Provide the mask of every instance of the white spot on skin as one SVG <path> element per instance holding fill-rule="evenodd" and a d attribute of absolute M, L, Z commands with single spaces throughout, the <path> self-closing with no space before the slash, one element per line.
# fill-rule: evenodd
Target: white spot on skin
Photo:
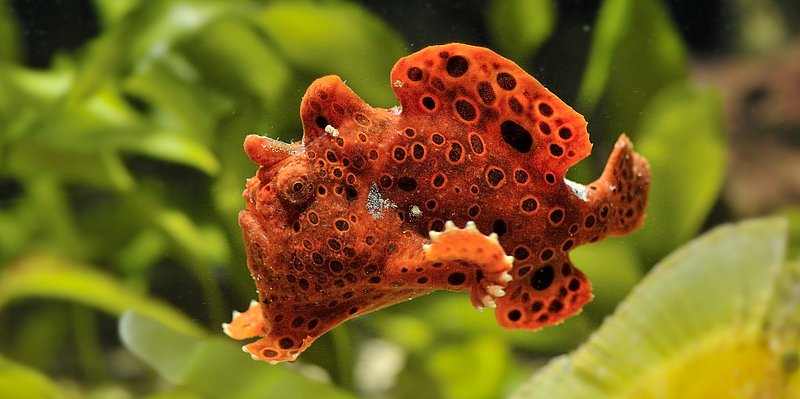
<path fill-rule="evenodd" d="M 588 192 L 587 187 L 583 185 L 572 181 L 565 178 L 564 181 L 566 185 L 570 188 L 576 197 L 585 202 L 589 202 L 588 196 Z"/>
<path fill-rule="evenodd" d="M 398 116 L 402 113 L 402 106 L 398 106 L 400 105 L 392 107 L 389 111 L 393 114 L 393 115 Z"/>
<path fill-rule="evenodd" d="M 379 219 L 383 216 L 383 212 L 387 209 L 396 209 L 397 205 L 388 199 L 382 197 L 377 185 L 373 183 L 370 188 L 366 201 L 366 207 L 369 214 L 375 219 Z"/>
<path fill-rule="evenodd" d="M 327 125 L 325 128 L 325 132 L 329 134 L 334 137 L 338 137 L 339 135 L 339 131 L 331 125 Z"/>
<path fill-rule="evenodd" d="M 409 215 L 413 218 L 417 218 L 421 216 L 422 216 L 422 212 L 418 205 L 412 205 L 409 209 Z"/>
<path fill-rule="evenodd" d="M 403 83 L 402 81 L 398 79 L 393 82 L 393 87 L 399 88 L 403 87 Z"/>

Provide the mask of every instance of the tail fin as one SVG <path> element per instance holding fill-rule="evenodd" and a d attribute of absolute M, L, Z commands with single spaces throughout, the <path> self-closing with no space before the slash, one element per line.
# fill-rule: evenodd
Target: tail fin
<path fill-rule="evenodd" d="M 649 165 L 646 159 L 634 151 L 632 143 L 626 135 L 622 134 L 617 141 L 602 174 L 599 179 L 589 185 L 590 203 L 595 204 L 598 216 L 602 219 L 607 218 L 608 233 L 614 235 L 622 235 L 630 233 L 641 226 L 644 219 L 650 180 Z"/>

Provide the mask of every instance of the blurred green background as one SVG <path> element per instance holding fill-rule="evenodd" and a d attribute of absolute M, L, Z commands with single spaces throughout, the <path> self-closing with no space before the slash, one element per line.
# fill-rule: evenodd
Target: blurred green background
<path fill-rule="evenodd" d="M 563 1 L 532 0 L 384 2 L 380 1 L 0 0 L 0 397 L 29 398 L 365 397 L 384 398 L 491 398 L 507 396 L 545 362 L 582 344 L 657 261 L 713 225 L 755 216 L 781 214 L 791 219 L 789 256 L 796 256 L 800 214 L 800 4 L 791 0 L 719 0 L 702 2 L 645 0 Z M 372 106 L 390 107 L 397 104 L 388 83 L 389 70 L 399 58 L 425 46 L 454 41 L 487 46 L 517 62 L 588 119 L 594 154 L 569 173 L 584 183 L 596 178 L 618 134 L 625 131 L 653 166 L 651 202 L 645 227 L 636 234 L 577 249 L 571 259 L 594 281 L 596 298 L 581 315 L 537 333 L 501 330 L 490 313 L 476 314 L 463 294 L 438 293 L 351 321 L 322 337 L 295 365 L 272 366 L 254 362 L 221 334 L 220 324 L 255 297 L 236 220 L 245 179 L 256 171 L 240 147 L 245 134 L 256 133 L 291 141 L 300 138 L 299 99 L 316 77 L 336 73 Z"/>

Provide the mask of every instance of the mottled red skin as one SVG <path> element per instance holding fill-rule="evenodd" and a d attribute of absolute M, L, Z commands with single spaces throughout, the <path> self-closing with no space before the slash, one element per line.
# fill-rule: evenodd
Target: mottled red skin
<path fill-rule="evenodd" d="M 590 153 L 586 120 L 514 63 L 487 49 L 457 43 L 426 48 L 398 61 L 390 76 L 403 112 L 371 108 L 334 75 L 315 80 L 302 99 L 301 111 L 304 133 L 302 143 L 286 144 L 258 136 L 247 137 L 245 151 L 260 167 L 245 189 L 246 208 L 240 215 L 250 269 L 258 287 L 260 302 L 228 327 L 235 338 L 264 337 L 246 347 L 257 358 L 270 361 L 292 360 L 320 335 L 348 319 L 439 289 L 471 291 L 475 306 L 486 292 L 487 279 L 505 289 L 506 295 L 496 298 L 496 318 L 502 327 L 534 329 L 557 323 L 579 311 L 592 296 L 589 280 L 568 260 L 568 250 L 611 234 L 626 234 L 638 228 L 643 220 L 649 177 L 647 162 L 634 152 L 628 138 L 621 136 L 600 179 L 587 186 L 583 200 L 563 181 L 566 170 Z M 471 220 L 484 235 L 495 231 L 506 254 L 514 255 L 513 280 L 506 285 L 499 277 L 502 267 L 482 255 L 496 250 L 489 241 L 467 233 L 423 252 L 423 245 L 431 242 L 428 231 L 441 231 L 449 219 L 461 228 Z M 469 256 L 442 255 L 447 244 L 463 252 L 478 248 Z"/>

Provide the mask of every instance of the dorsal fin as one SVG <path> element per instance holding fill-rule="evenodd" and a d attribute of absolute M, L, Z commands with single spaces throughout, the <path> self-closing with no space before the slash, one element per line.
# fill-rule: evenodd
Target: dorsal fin
<path fill-rule="evenodd" d="M 488 49 L 462 44 L 454 43 L 440 46 L 432 46 L 399 60 L 391 72 L 391 83 L 403 109 L 403 117 L 410 118 L 422 116 L 435 119 L 444 118 L 462 123 L 469 129 L 485 135 L 488 143 L 506 143 L 509 157 L 522 157 L 553 172 L 560 180 L 568 168 L 587 156 L 591 149 L 585 119 L 513 62 Z"/>
<path fill-rule="evenodd" d="M 337 76 L 330 75 L 315 80 L 306 91 L 301 102 L 301 118 L 304 132 L 303 144 L 307 146 L 317 138 L 340 127 L 343 121 L 352 119 L 353 115 L 358 112 L 372 113 L 372 108 L 359 97 Z M 329 131 L 325 132 L 327 127 Z"/>

